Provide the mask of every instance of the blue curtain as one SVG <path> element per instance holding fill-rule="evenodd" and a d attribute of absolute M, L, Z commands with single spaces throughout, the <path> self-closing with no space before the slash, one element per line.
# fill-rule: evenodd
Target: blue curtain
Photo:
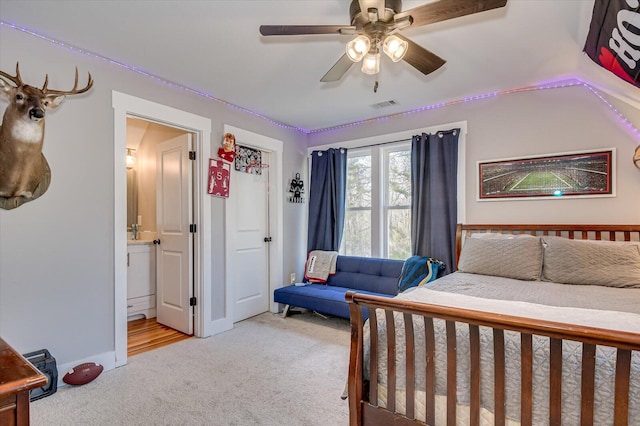
<path fill-rule="evenodd" d="M 457 173 L 459 128 L 430 134 L 417 135 L 413 137 L 411 155 L 412 211 L 411 236 L 413 254 L 426 257 L 432 257 L 442 261 L 446 264 L 445 274 L 455 271 L 455 236 L 457 220 Z"/>
<path fill-rule="evenodd" d="M 345 212 L 346 182 L 347 149 L 341 148 L 335 149 L 331 148 L 325 151 L 316 151 L 312 152 L 309 200 L 308 236 L 308 251 L 319 250 L 338 251 L 343 233 Z"/>

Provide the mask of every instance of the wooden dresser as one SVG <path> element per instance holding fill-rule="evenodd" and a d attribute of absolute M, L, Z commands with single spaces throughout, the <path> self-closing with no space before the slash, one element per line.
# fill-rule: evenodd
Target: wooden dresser
<path fill-rule="evenodd" d="M 20 426 L 29 425 L 29 390 L 36 388 L 41 387 L 47 384 L 47 377 L 42 374 L 30 363 L 10 346 L 0 337 L 0 425 L 7 426 Z"/>

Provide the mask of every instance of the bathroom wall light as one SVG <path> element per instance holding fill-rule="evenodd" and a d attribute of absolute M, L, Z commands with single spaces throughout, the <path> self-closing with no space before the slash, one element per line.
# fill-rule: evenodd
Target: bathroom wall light
<path fill-rule="evenodd" d="M 127 169 L 130 169 L 134 167 L 136 163 L 136 158 L 134 154 L 136 150 L 131 148 L 127 148 L 126 151 L 126 165 Z"/>

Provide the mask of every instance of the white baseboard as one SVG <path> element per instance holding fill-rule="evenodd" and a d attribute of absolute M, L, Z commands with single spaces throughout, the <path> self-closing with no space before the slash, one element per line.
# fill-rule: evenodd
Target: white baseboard
<path fill-rule="evenodd" d="M 231 330 L 233 327 L 233 321 L 229 318 L 223 318 L 207 323 L 202 337 L 207 337 Z"/>

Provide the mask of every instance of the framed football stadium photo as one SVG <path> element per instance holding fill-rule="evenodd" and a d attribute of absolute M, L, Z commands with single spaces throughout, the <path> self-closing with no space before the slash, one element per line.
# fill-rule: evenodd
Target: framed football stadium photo
<path fill-rule="evenodd" d="M 589 197 L 615 197 L 615 182 L 614 178 L 615 162 L 615 147 L 599 150 L 495 160 L 478 161 L 478 200 L 494 200 L 540 198 Z"/>

